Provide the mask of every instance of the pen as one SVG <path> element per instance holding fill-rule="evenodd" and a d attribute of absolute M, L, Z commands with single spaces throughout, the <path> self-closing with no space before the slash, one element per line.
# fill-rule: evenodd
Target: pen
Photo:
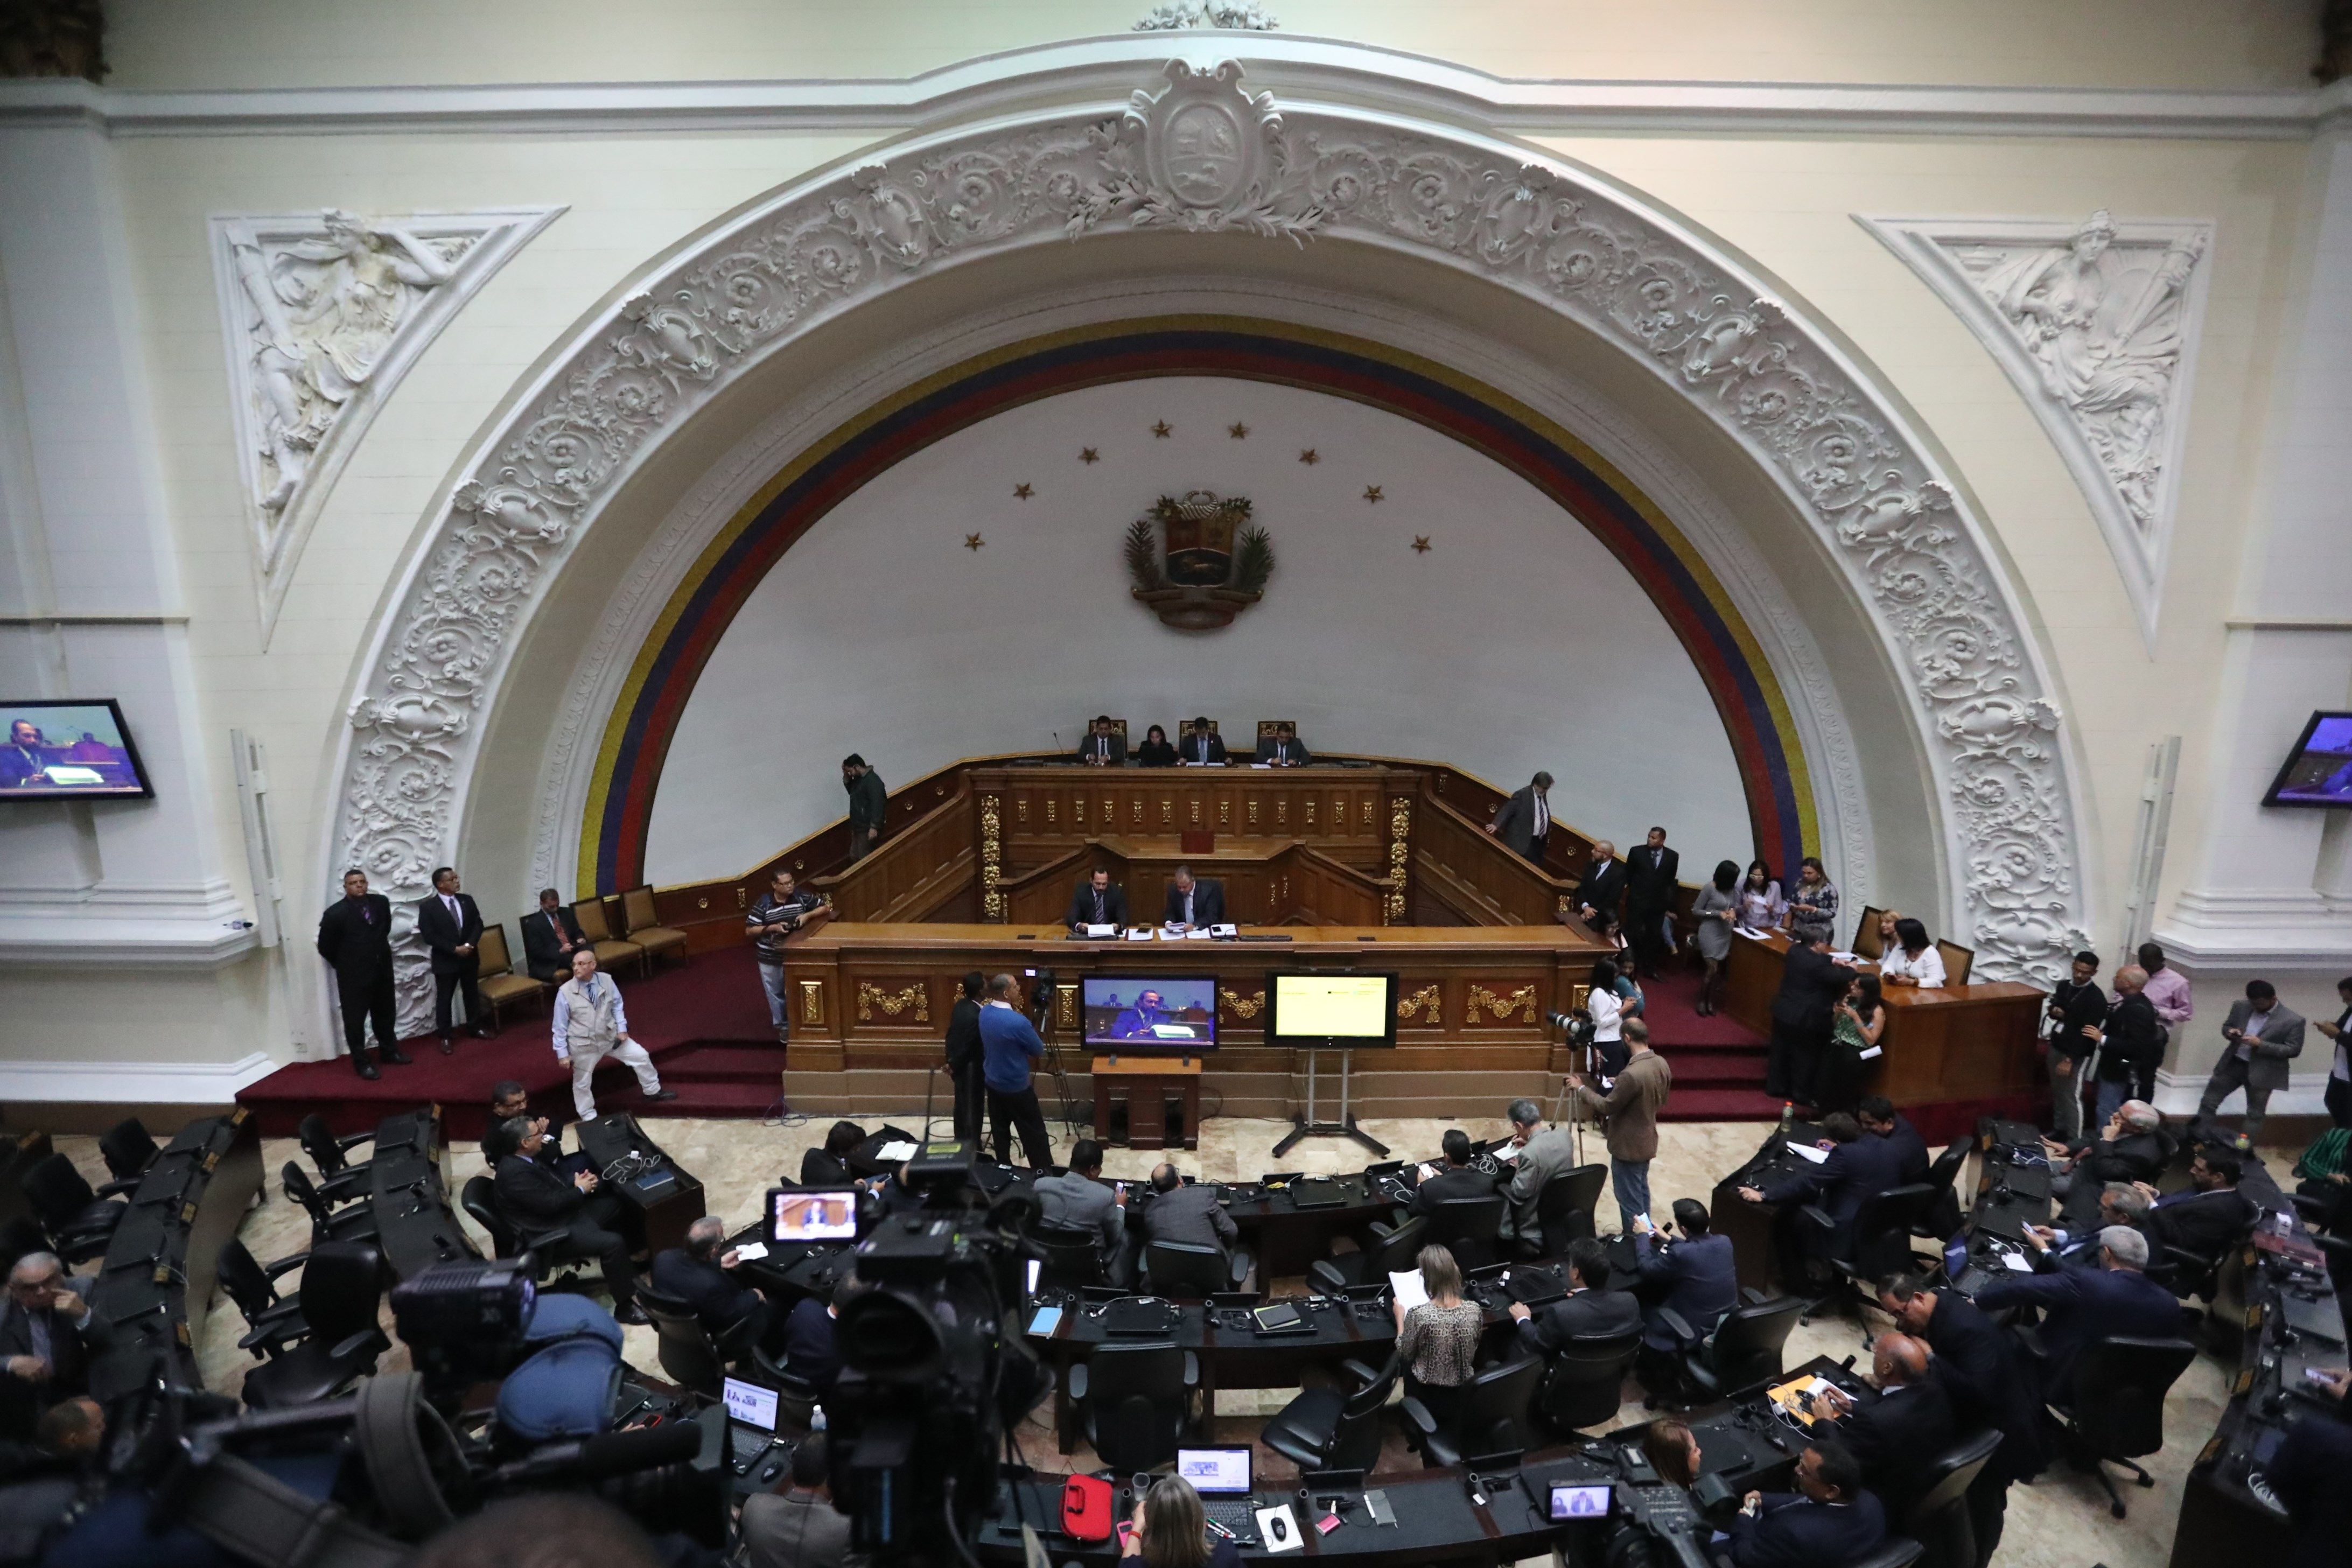
<path fill-rule="evenodd" d="M 1238 1540 L 1238 1536 L 1233 1531 L 1212 1519 L 1205 1521 L 1209 1530 L 1226 1540 Z"/>

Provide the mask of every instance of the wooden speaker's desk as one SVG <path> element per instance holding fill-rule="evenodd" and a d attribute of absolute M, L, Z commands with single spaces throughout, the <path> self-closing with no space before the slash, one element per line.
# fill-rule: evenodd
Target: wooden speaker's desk
<path fill-rule="evenodd" d="M 1887 1022 L 1879 1042 L 1883 1054 L 1865 1080 L 1865 1091 L 1883 1094 L 1899 1107 L 2031 1092 L 2037 1083 L 2036 1037 L 2046 994 L 2029 984 L 1992 981 L 1933 989 L 1890 985 L 1883 990 Z M 1780 988 L 1790 941 L 1780 931 L 1753 938 L 1734 931 L 1726 977 L 1724 1012 L 1757 1033 L 1770 1034 L 1770 1005 Z M 1863 973 L 1875 973 L 1876 965 L 1864 962 L 1854 966 Z"/>
<path fill-rule="evenodd" d="M 1090 1068 L 1094 1082 L 1094 1127 L 1097 1139 L 1109 1142 L 1115 1099 L 1123 1096 L 1128 1106 L 1129 1146 L 1139 1150 L 1168 1147 L 1166 1104 L 1171 1096 L 1182 1101 L 1183 1148 L 1198 1149 L 1202 1058 L 1128 1052 L 1116 1056 L 1094 1056 Z"/>

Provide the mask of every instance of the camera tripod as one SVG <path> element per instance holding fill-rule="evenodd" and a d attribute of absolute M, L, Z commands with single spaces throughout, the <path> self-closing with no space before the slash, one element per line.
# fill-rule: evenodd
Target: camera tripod
<path fill-rule="evenodd" d="M 1090 1122 L 1080 1119 L 1065 1062 L 1054 1017 L 1056 984 L 1041 977 L 1031 999 L 1031 1018 L 1045 1047 L 1044 1061 L 1055 1085 L 1061 1120 L 1071 1142 L 1093 1135 Z M 1087 1114 L 1091 1118 L 1091 1104 Z"/>

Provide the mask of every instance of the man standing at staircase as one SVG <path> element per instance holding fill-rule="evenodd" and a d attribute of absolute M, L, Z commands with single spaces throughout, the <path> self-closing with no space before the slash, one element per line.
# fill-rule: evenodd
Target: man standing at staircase
<path fill-rule="evenodd" d="M 649 1101 L 676 1100 L 677 1093 L 662 1088 L 649 1054 L 630 1037 L 618 985 L 609 977 L 599 974 L 593 949 L 583 949 L 572 955 L 572 978 L 559 988 L 552 1008 L 552 1039 L 558 1059 L 568 1063 L 572 1074 L 576 1117 L 584 1123 L 597 1115 L 592 1087 L 593 1075 L 602 1058 L 612 1054 L 633 1069 L 644 1097 Z"/>

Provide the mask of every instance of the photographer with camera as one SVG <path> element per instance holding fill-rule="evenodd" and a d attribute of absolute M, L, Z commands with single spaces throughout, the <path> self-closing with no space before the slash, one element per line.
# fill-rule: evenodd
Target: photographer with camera
<path fill-rule="evenodd" d="M 1611 1159 L 1612 1183 L 1621 1213 L 1621 1229 L 1628 1234 L 1647 1222 L 1650 1204 L 1649 1170 L 1658 1150 L 1658 1121 L 1672 1091 L 1672 1070 L 1666 1059 L 1650 1047 L 1646 1025 L 1635 1018 L 1622 1025 L 1630 1055 L 1603 1096 L 1580 1074 L 1570 1072 L 1566 1079 L 1580 1115 L 1589 1112 L 1601 1119 Z"/>

